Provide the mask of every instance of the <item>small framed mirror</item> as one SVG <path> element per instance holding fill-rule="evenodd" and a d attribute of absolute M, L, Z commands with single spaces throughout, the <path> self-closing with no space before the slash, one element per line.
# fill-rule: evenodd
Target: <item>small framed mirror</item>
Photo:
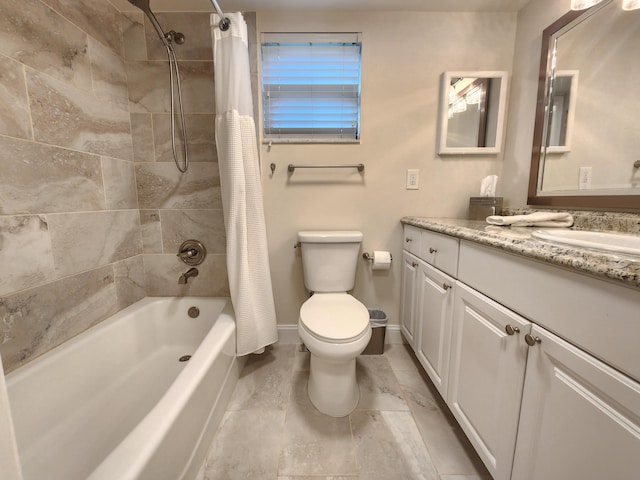
<path fill-rule="evenodd" d="M 501 151 L 505 119 L 508 74 L 504 71 L 480 71 L 476 72 L 446 72 L 442 74 L 438 147 L 438 154 L 496 154 Z"/>
<path fill-rule="evenodd" d="M 562 153 L 571 151 L 571 140 L 575 115 L 576 101 L 578 89 L 578 80 L 579 72 L 576 70 L 557 70 L 552 80 L 549 117 L 549 131 L 548 144 L 546 148 L 546 153 Z"/>

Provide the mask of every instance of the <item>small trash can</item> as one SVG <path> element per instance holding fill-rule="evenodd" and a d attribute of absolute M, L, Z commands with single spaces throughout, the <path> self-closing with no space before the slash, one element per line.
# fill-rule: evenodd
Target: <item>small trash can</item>
<path fill-rule="evenodd" d="M 370 323 L 372 330 L 372 336 L 366 348 L 362 353 L 364 355 L 379 355 L 384 353 L 384 348 L 386 329 L 388 318 L 385 312 L 381 310 L 369 309 Z"/>

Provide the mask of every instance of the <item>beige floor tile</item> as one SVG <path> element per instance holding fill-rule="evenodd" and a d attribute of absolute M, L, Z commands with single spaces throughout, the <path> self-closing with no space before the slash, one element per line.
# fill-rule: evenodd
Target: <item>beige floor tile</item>
<path fill-rule="evenodd" d="M 422 369 L 420 365 L 409 345 L 405 344 L 392 344 L 388 345 L 385 345 L 385 351 L 384 355 L 388 360 L 393 371 L 404 370 L 419 372 Z"/>
<path fill-rule="evenodd" d="M 492 480 L 492 477 L 489 475 L 442 475 L 439 480 Z"/>
<path fill-rule="evenodd" d="M 355 411 L 351 416 L 360 480 L 397 479 L 411 480 L 416 479 L 439 479 L 438 474 L 425 447 L 419 432 L 409 412 L 385 411 Z"/>
<path fill-rule="evenodd" d="M 289 399 L 295 352 L 295 345 L 268 346 L 264 354 L 258 355 L 251 355 L 247 360 L 227 410 L 239 410 L 259 408 L 273 408 L 285 410 Z"/>
<path fill-rule="evenodd" d="M 232 412 L 227 411 L 222 420 L 206 461 L 204 471 L 204 480 L 268 479 L 276 479 L 278 464 L 278 455 L 281 449 L 281 435 L 285 412 L 280 410 L 263 410 L 257 409 Z"/>
<path fill-rule="evenodd" d="M 279 476 L 276 480 L 356 480 L 359 478 L 356 476 Z"/>
<path fill-rule="evenodd" d="M 308 372 L 301 371 L 294 374 L 291 398 L 285 421 L 282 451 L 280 455 L 279 476 L 315 476 L 319 475 L 332 476 L 352 476 L 357 474 L 349 417 L 337 418 L 330 417 L 317 411 L 308 398 L 307 389 Z"/>
<path fill-rule="evenodd" d="M 361 356 L 357 358 L 357 368 L 356 372 L 358 384 L 360 389 L 360 400 L 356 408 L 359 410 L 409 410 L 401 388 L 386 357 L 381 355 L 373 355 L 371 356 Z"/>
<path fill-rule="evenodd" d="M 424 374 L 417 376 L 413 372 L 401 371 L 395 373 L 405 393 L 407 401 L 419 430 L 430 453 L 434 464 L 440 474 L 463 475 L 488 475 L 488 472 L 481 461 L 455 419 L 433 385 Z"/>

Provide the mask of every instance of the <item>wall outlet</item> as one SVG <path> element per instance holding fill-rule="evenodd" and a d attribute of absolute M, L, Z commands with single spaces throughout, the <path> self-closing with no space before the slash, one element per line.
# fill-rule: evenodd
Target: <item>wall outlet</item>
<path fill-rule="evenodd" d="M 587 189 L 591 189 L 592 175 L 592 167 L 579 167 L 579 190 Z"/>
<path fill-rule="evenodd" d="M 419 169 L 408 169 L 406 176 L 406 190 L 415 190 L 419 189 Z"/>

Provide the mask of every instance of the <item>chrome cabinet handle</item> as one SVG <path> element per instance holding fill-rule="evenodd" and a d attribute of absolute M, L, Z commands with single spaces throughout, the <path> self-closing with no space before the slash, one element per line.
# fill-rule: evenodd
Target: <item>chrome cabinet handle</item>
<path fill-rule="evenodd" d="M 442 288 L 446 291 L 452 288 L 452 285 L 445 283 L 443 283 Z"/>
<path fill-rule="evenodd" d="M 510 336 L 520 332 L 520 331 L 519 327 L 515 326 L 515 327 L 509 324 L 508 324 L 505 326 L 505 330 L 508 335 L 510 335 Z"/>
<path fill-rule="evenodd" d="M 537 336 L 535 337 L 529 334 L 526 334 L 525 337 L 525 341 L 529 346 L 533 346 L 538 343 L 538 344 L 541 343 L 541 339 L 538 337 Z"/>
<path fill-rule="evenodd" d="M 429 253 L 434 254 L 432 253 L 437 253 L 437 249 L 431 248 L 430 246 L 429 251 Z"/>

